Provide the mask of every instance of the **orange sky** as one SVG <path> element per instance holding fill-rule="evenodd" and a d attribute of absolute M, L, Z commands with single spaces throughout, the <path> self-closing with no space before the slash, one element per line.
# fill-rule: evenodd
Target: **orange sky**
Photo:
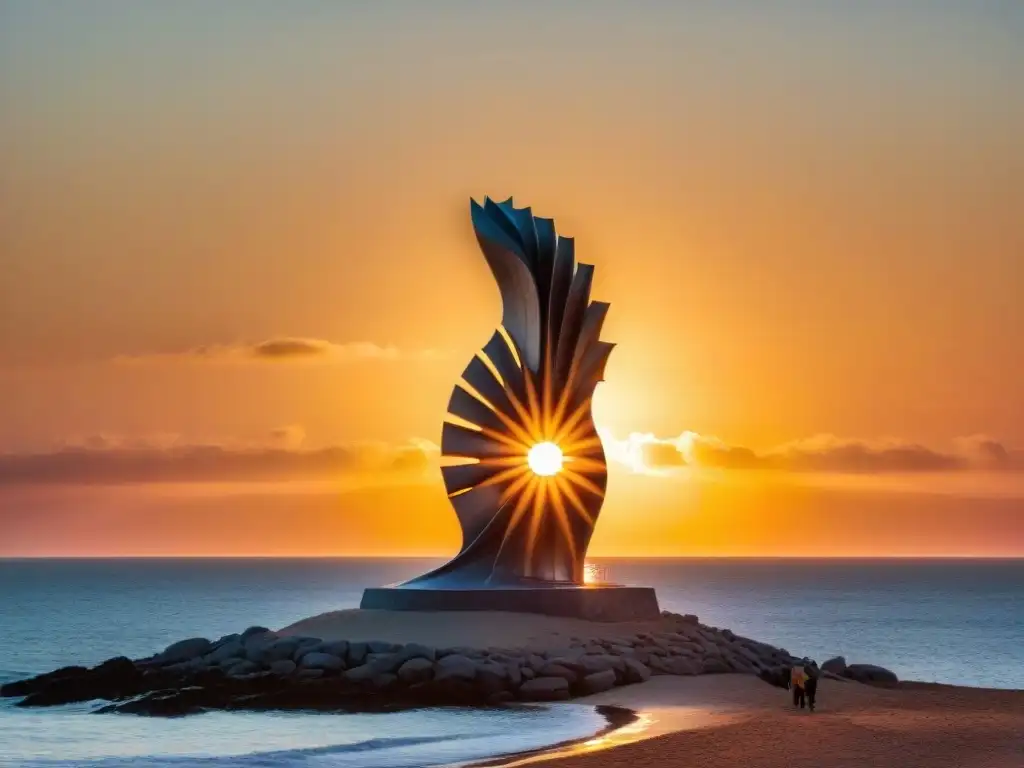
<path fill-rule="evenodd" d="M 1012 4 L 774 4 L 773 9 L 689 3 L 561 4 L 373 3 L 183 3 L 160 6 L 4 4 L 0 21 L 0 554 L 445 553 L 457 546 L 457 529 L 426 441 L 437 442 L 450 387 L 500 319 L 498 293 L 472 238 L 467 198 L 512 195 L 576 239 L 577 256 L 597 266 L 594 296 L 613 305 L 603 336 L 617 344 L 594 408 L 612 458 L 609 496 L 592 550 L 603 554 L 1024 554 L 1024 222 L 1024 47 L 1024 13 Z M 256 345 L 282 336 L 311 341 L 309 355 L 267 358 Z M 198 465 L 179 454 L 214 445 L 219 456 Z"/>

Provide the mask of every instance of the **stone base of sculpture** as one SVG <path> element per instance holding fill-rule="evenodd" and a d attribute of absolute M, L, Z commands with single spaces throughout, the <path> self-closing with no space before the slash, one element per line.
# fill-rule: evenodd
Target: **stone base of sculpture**
<path fill-rule="evenodd" d="M 603 622 L 618 622 L 657 619 L 661 615 L 654 588 L 612 585 L 560 586 L 538 587 L 534 586 L 482 588 L 429 588 L 398 585 L 389 587 L 367 588 L 363 594 L 360 609 L 402 611 L 497 611 L 541 614 Z"/>

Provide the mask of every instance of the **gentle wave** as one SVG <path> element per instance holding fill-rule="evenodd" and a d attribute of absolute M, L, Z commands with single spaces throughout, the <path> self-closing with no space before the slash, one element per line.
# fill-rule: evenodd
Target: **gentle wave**
<path fill-rule="evenodd" d="M 180 768 L 191 765 L 248 768 L 283 766 L 319 768 L 427 768 L 546 748 L 563 742 L 590 737 L 607 726 L 607 719 L 591 707 L 569 704 L 491 709 L 435 708 L 383 714 L 239 713 L 212 712 L 185 718 L 166 719 L 124 715 L 91 715 L 95 703 L 42 709 L 20 709 L 9 700 L 0 703 L 0 765 L 22 768 L 53 768 L 76 765 L 85 768 L 117 768 L 129 766 Z"/>
<path fill-rule="evenodd" d="M 380 752 L 402 748 L 463 740 L 465 736 L 400 737 L 399 738 L 371 739 L 361 742 L 295 749 L 277 750 L 230 756 L 193 756 L 189 755 L 158 757 L 138 757 L 102 758 L 90 760 L 52 760 L 38 759 L 18 762 L 24 768 L 46 768 L 70 765 L 99 768 L 123 766 L 145 766 L 149 768 L 180 768 L 184 765 L 212 765 L 228 767 L 237 766 L 241 768 L 271 768 L 290 765 L 308 765 L 313 758 L 361 755 L 359 763 L 350 763 L 354 765 L 367 765 L 365 753 Z M 317 763 L 331 766 L 349 765 L 350 761 Z M 400 763 L 388 762 L 388 768 L 400 768 Z"/>

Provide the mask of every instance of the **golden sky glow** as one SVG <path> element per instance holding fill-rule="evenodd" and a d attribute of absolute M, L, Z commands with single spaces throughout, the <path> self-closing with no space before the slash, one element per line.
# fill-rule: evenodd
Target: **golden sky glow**
<path fill-rule="evenodd" d="M 1024 95 L 1024 12 L 1015 4 L 753 4 L 653 3 L 469 4 L 445 0 L 272 4 L 222 0 L 215 15 L 201 2 L 126 5 L 100 0 L 86 4 L 7 3 L 0 17 L 0 554 L 312 554 L 451 553 L 459 531 L 440 482 L 434 453 L 451 387 L 501 317 L 497 290 L 471 235 L 469 196 L 514 197 L 576 239 L 577 258 L 596 265 L 594 298 L 612 303 L 603 336 L 617 343 L 593 409 L 611 465 L 607 500 L 592 547 L 603 554 L 1024 554 Z"/>

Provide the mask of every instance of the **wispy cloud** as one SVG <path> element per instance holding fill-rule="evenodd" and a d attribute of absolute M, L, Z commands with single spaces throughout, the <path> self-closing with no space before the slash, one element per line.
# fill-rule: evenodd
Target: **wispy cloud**
<path fill-rule="evenodd" d="M 395 361 L 400 360 L 427 360 L 443 358 L 445 354 L 438 350 L 429 349 L 417 350 L 403 350 L 391 345 L 384 346 L 371 342 L 362 341 L 339 343 L 313 338 L 280 336 L 253 343 L 219 344 L 204 345 L 181 351 L 155 352 L 117 356 L 114 362 L 130 364 L 163 363 L 261 363 L 300 362 L 341 363 L 365 360 Z"/>
<path fill-rule="evenodd" d="M 980 470 L 993 471 L 1024 470 L 1024 452 L 1013 449 L 988 436 L 973 436 L 955 439 L 948 449 L 941 449 L 910 441 L 895 439 L 870 440 L 822 435 L 783 444 L 767 450 L 759 451 L 693 432 L 684 432 L 677 437 L 661 438 L 649 433 L 634 433 L 622 440 L 607 431 L 601 432 L 608 457 L 640 473 L 664 474 L 685 466 L 733 470 L 762 470 L 800 472 L 857 473 L 906 473 Z"/>
<path fill-rule="evenodd" d="M 439 447 L 429 441 L 414 438 L 402 444 L 357 442 L 312 448 L 302 447 L 306 436 L 300 427 L 290 426 L 273 431 L 264 441 L 187 441 L 173 435 L 156 435 L 143 438 L 124 438 L 101 435 L 69 440 L 49 452 L 0 454 L 0 486 L 39 484 L 115 484 L 174 482 L 258 481 L 296 479 L 322 479 L 354 474 L 374 475 L 421 474 L 438 463 Z"/>

